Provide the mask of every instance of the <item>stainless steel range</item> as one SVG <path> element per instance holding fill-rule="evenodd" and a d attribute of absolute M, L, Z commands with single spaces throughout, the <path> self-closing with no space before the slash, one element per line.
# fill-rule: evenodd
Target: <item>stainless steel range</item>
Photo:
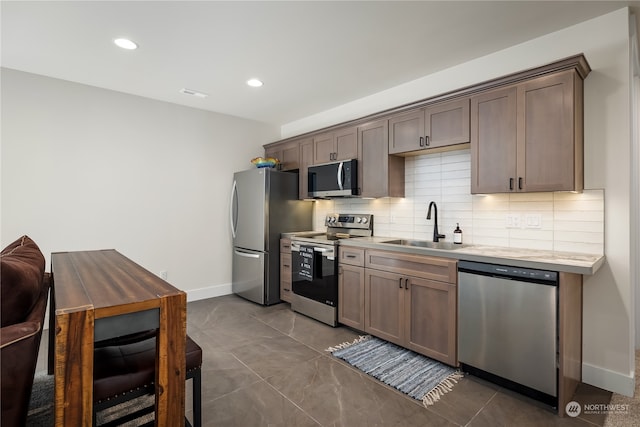
<path fill-rule="evenodd" d="M 339 240 L 345 238 L 369 237 L 373 235 L 373 215 L 367 214 L 332 214 L 325 217 L 326 234 L 302 237 L 294 235 L 291 239 L 292 259 L 292 286 L 293 294 L 291 306 L 293 310 L 332 326 L 337 326 L 338 290 L 338 262 Z"/>

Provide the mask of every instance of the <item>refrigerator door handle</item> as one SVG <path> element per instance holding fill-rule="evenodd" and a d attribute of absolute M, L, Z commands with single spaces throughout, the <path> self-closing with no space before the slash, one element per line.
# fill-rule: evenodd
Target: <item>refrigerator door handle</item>
<path fill-rule="evenodd" d="M 343 190 L 343 168 L 344 162 L 340 162 L 338 168 L 337 172 L 337 176 L 338 186 L 340 190 Z"/>
<path fill-rule="evenodd" d="M 236 227 L 237 223 L 234 223 L 234 201 L 237 197 L 237 182 L 234 180 L 232 188 L 230 203 L 230 227 L 232 235 L 232 236 L 235 240 L 236 236 L 236 231 L 237 233 Z M 236 208 L 236 216 L 237 214 L 237 206 Z"/>
<path fill-rule="evenodd" d="M 260 256 L 259 254 L 254 254 L 242 252 L 235 250 L 235 253 L 236 255 L 248 258 L 253 258 L 257 259 L 261 257 Z"/>

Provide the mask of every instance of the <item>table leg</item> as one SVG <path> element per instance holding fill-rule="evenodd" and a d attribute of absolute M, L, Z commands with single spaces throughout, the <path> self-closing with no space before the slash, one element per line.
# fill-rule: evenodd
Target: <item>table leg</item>
<path fill-rule="evenodd" d="M 160 324 L 157 342 L 156 355 L 156 426 L 175 426 L 184 425 L 186 364 L 185 354 L 186 344 L 186 294 L 180 294 L 161 298 L 160 309 Z"/>
<path fill-rule="evenodd" d="M 94 315 L 93 308 L 74 312 L 56 315 L 55 348 L 55 426 L 82 426 L 91 427 L 92 423 L 93 388 L 93 361 Z"/>

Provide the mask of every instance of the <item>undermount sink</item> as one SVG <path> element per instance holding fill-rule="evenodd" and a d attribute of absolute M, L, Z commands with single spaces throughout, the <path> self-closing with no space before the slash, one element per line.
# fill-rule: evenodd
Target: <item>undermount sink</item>
<path fill-rule="evenodd" d="M 395 240 L 390 240 L 381 242 L 381 243 L 408 246 L 428 248 L 432 249 L 451 250 L 458 249 L 465 246 L 461 244 L 456 244 L 449 242 L 436 242 L 421 240 L 413 240 L 397 239 Z"/>

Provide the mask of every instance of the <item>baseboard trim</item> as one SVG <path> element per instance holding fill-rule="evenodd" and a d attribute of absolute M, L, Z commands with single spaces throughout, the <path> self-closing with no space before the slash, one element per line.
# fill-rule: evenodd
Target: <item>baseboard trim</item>
<path fill-rule="evenodd" d="M 232 290 L 231 283 L 226 283 L 203 288 L 186 291 L 187 295 L 187 302 L 196 301 L 231 294 Z"/>
<path fill-rule="evenodd" d="M 609 370 L 605 368 L 583 363 L 582 368 L 582 382 L 613 392 L 630 397 L 633 397 L 635 386 L 635 379 L 633 374 L 629 375 L 625 375 L 621 373 Z"/>

